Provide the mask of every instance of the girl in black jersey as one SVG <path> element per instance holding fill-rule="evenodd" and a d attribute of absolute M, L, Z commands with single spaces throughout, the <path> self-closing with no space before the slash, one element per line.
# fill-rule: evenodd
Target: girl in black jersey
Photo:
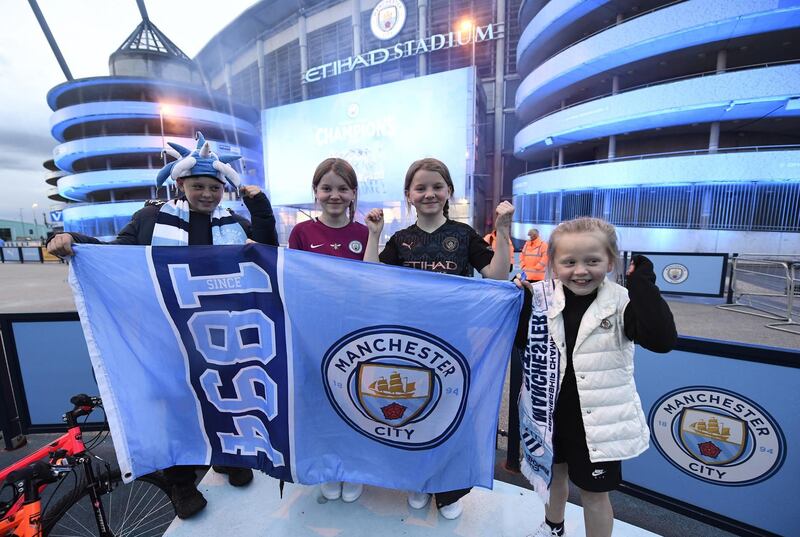
<path fill-rule="evenodd" d="M 469 225 L 448 219 L 449 199 L 453 194 L 454 187 L 449 171 L 445 164 L 436 159 L 426 158 L 413 163 L 406 174 L 404 188 L 407 202 L 415 207 L 417 219 L 415 224 L 394 234 L 387 243 L 383 251 L 378 255 L 378 239 L 383 228 L 383 212 L 379 209 L 372 209 L 366 216 L 365 220 L 370 232 L 370 238 L 364 260 L 448 274 L 472 276 L 474 266 L 485 278 L 504 280 L 508 277 L 508 268 L 511 262 L 508 249 L 500 248 L 498 252 L 493 252 L 487 243 Z M 435 493 L 436 503 L 440 513 L 447 519 L 456 519 L 463 510 L 461 499 L 470 489 Z M 515 208 L 505 200 L 497 206 L 495 218 L 498 241 L 504 245 L 509 239 L 511 218 Z M 423 492 L 410 492 L 408 502 L 413 509 L 426 507 L 431 495 Z"/>

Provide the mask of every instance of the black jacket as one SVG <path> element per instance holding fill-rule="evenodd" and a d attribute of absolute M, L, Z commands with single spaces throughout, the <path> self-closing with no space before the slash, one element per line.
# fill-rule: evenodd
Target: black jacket
<path fill-rule="evenodd" d="M 148 203 L 133 215 L 131 221 L 122 229 L 114 240 L 109 242 L 103 242 L 93 237 L 73 232 L 69 232 L 76 243 L 138 245 L 147 245 L 151 244 L 153 232 L 159 210 L 163 204 L 162 202 Z M 251 215 L 253 220 L 252 224 L 245 218 L 229 210 L 231 214 L 242 227 L 248 238 L 260 243 L 278 246 L 278 242 L 275 221 L 270 202 L 266 195 L 262 192 L 251 198 L 242 198 Z"/>

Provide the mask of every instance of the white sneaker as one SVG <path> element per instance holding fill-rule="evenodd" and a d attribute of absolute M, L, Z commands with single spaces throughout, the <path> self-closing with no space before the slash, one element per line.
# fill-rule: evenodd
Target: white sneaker
<path fill-rule="evenodd" d="M 342 493 L 342 482 L 325 482 L 320 485 L 321 492 L 326 499 L 331 500 L 337 500 L 341 497 Z"/>
<path fill-rule="evenodd" d="M 453 520 L 457 518 L 462 514 L 463 510 L 463 504 L 460 498 L 456 502 L 440 507 L 439 512 L 444 518 L 449 520 Z"/>
<path fill-rule="evenodd" d="M 542 522 L 541 524 L 534 533 L 528 535 L 527 537 L 564 537 L 566 533 L 561 533 L 560 535 L 547 524 L 546 522 Z"/>
<path fill-rule="evenodd" d="M 355 502 L 359 498 L 363 491 L 363 485 L 359 483 L 355 483 L 343 482 L 341 488 L 341 497 L 343 501 L 348 503 Z"/>
<path fill-rule="evenodd" d="M 409 492 L 407 499 L 409 506 L 415 509 L 421 509 L 425 507 L 428 503 L 431 497 L 431 495 L 427 493 L 417 492 Z"/>

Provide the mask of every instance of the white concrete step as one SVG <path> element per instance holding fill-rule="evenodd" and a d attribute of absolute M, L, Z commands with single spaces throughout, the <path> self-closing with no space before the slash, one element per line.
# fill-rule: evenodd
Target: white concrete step
<path fill-rule="evenodd" d="M 329 501 L 323 498 L 317 486 L 285 485 L 283 500 L 279 495 L 278 481 L 256 472 L 254 481 L 247 487 L 238 489 L 228 485 L 226 476 L 210 471 L 198 486 L 208 500 L 208 506 L 191 520 L 175 520 L 165 535 L 169 537 L 223 536 L 250 537 L 395 537 L 524 537 L 540 524 L 544 516 L 544 508 L 537 495 L 532 491 L 499 481 L 494 481 L 494 490 L 476 488 L 464 498 L 464 512 L 460 518 L 450 521 L 440 516 L 433 504 L 419 511 L 408 507 L 405 492 L 367 486 L 358 501 L 348 504 L 341 501 Z M 569 537 L 585 537 L 582 508 L 568 503 L 566 513 L 566 532 Z M 655 534 L 616 520 L 614 527 L 614 537 L 643 537 Z"/>

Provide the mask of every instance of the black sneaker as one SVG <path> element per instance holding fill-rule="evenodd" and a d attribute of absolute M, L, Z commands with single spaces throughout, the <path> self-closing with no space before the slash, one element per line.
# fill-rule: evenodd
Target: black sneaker
<path fill-rule="evenodd" d="M 173 485 L 171 492 L 171 497 L 177 516 L 181 519 L 185 519 L 190 518 L 202 510 L 207 504 L 206 500 L 194 484 L 189 485 Z"/>
<path fill-rule="evenodd" d="M 235 487 L 242 487 L 250 483 L 253 479 L 253 473 L 251 469 L 245 468 L 222 466 L 212 466 L 213 470 L 216 472 L 228 475 L 228 480 L 231 485 Z"/>

